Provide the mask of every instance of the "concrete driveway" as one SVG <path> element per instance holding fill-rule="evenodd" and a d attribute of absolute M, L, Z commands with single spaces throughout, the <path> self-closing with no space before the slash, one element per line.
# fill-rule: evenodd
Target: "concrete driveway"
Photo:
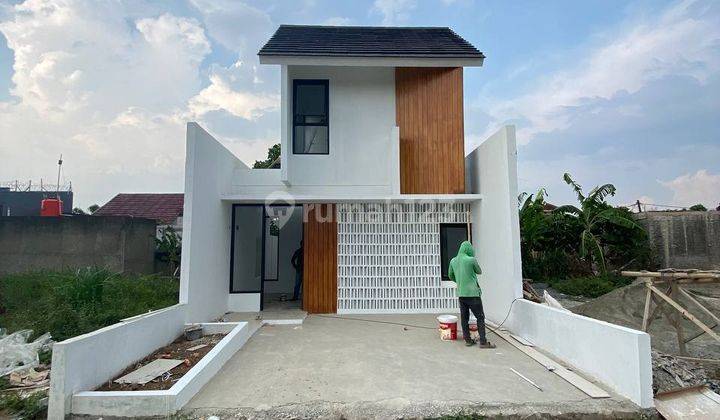
<path fill-rule="evenodd" d="M 636 406 L 618 397 L 594 400 L 493 334 L 488 336 L 498 347 L 492 350 L 482 350 L 477 347 L 465 347 L 462 341 L 444 342 L 439 339 L 434 315 L 340 316 L 309 315 L 302 326 L 264 326 L 186 406 L 183 412 L 194 417 L 214 414 L 224 418 L 242 417 L 261 418 L 369 418 L 428 417 L 471 412 L 490 416 L 565 415 L 571 413 L 580 416 L 637 417 L 639 412 Z M 540 391 L 512 372 L 511 367 L 541 386 Z"/>

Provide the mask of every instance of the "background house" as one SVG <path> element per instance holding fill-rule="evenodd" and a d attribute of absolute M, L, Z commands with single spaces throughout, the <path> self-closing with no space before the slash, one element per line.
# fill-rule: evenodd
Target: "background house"
<path fill-rule="evenodd" d="M 113 198 L 93 213 L 93 216 L 125 216 L 145 218 L 155 220 L 157 224 L 156 232 L 158 237 L 162 236 L 162 231 L 167 227 L 172 227 L 182 237 L 182 221 L 184 197 L 183 193 L 120 193 Z"/>

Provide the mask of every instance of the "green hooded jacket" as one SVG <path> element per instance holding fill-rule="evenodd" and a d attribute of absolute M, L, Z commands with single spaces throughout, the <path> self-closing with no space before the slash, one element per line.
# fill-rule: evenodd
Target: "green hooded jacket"
<path fill-rule="evenodd" d="M 457 256 L 450 261 L 448 273 L 449 279 L 457 283 L 457 293 L 458 297 L 478 297 L 483 293 L 478 285 L 476 275 L 481 274 L 481 270 L 477 261 L 474 256 L 474 250 L 470 241 L 464 241 L 460 246 Z"/>

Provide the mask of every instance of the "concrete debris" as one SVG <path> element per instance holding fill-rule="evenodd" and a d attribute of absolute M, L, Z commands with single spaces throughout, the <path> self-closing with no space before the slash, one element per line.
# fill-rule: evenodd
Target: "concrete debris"
<path fill-rule="evenodd" d="M 553 308 L 568 312 L 570 311 L 563 307 L 561 303 L 551 296 L 547 291 L 548 290 L 544 290 L 543 293 L 543 297 L 545 304 Z"/>
<path fill-rule="evenodd" d="M 209 344 L 200 344 L 186 349 L 187 352 L 193 352 L 198 350 L 207 346 Z"/>
<path fill-rule="evenodd" d="M 37 371 L 33 368 L 29 368 L 24 370 L 12 372 L 9 376 L 9 384 L 13 387 L 30 387 L 41 386 L 49 383 L 48 377 L 50 372 L 49 370 Z"/>
<path fill-rule="evenodd" d="M 191 326 L 187 326 L 184 330 L 184 335 L 186 340 L 189 341 L 194 341 L 202 337 L 202 326 L 200 325 L 189 325 Z"/>
<path fill-rule="evenodd" d="M 164 374 L 184 362 L 183 360 L 167 359 L 157 359 L 145 365 L 134 371 L 115 380 L 114 382 L 121 384 L 145 384 L 151 381 L 157 377 Z"/>
<path fill-rule="evenodd" d="M 704 385 L 716 392 L 720 392 L 720 380 L 711 378 L 711 374 L 699 363 L 678 358 L 672 355 L 653 350 L 652 353 L 652 360 L 654 384 L 653 387 L 656 394 L 675 390 L 681 388 Z"/>
<path fill-rule="evenodd" d="M 24 370 L 33 367 L 40 366 L 38 352 L 51 349 L 52 343 L 51 335 L 47 333 L 39 337 L 34 342 L 27 343 L 32 334 L 33 330 L 21 330 L 5 336 L 4 330 L 0 334 L 0 377 L 7 375 L 13 372 Z"/>

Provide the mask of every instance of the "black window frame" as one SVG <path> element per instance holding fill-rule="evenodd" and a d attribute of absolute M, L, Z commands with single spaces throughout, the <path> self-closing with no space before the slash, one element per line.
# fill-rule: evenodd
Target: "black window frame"
<path fill-rule="evenodd" d="M 451 281 L 448 275 L 449 267 L 449 262 L 452 260 L 453 256 L 448 256 L 446 264 L 443 264 L 443 243 L 446 242 L 446 238 L 447 234 L 445 228 L 462 228 L 466 233 L 468 230 L 468 223 L 439 223 L 440 231 L 440 244 L 439 244 L 441 271 L 441 279 L 444 281 Z M 470 224 L 470 229 L 469 236 L 471 237 L 464 239 L 472 242 L 472 224 Z"/>
<path fill-rule="evenodd" d="M 293 86 L 292 111 L 293 118 L 292 129 L 292 147 L 294 155 L 329 155 L 330 151 L 329 108 L 329 79 L 293 79 Z M 299 85 L 321 85 L 325 86 L 325 100 L 326 122 L 322 124 L 318 123 L 300 123 L 297 119 L 297 114 L 295 111 L 297 108 L 297 90 Z M 310 126 L 327 127 L 327 144 L 328 142 L 327 152 L 305 152 L 296 150 L 296 144 L 295 139 L 296 131 L 296 127 L 303 127 L 306 126 Z"/>

